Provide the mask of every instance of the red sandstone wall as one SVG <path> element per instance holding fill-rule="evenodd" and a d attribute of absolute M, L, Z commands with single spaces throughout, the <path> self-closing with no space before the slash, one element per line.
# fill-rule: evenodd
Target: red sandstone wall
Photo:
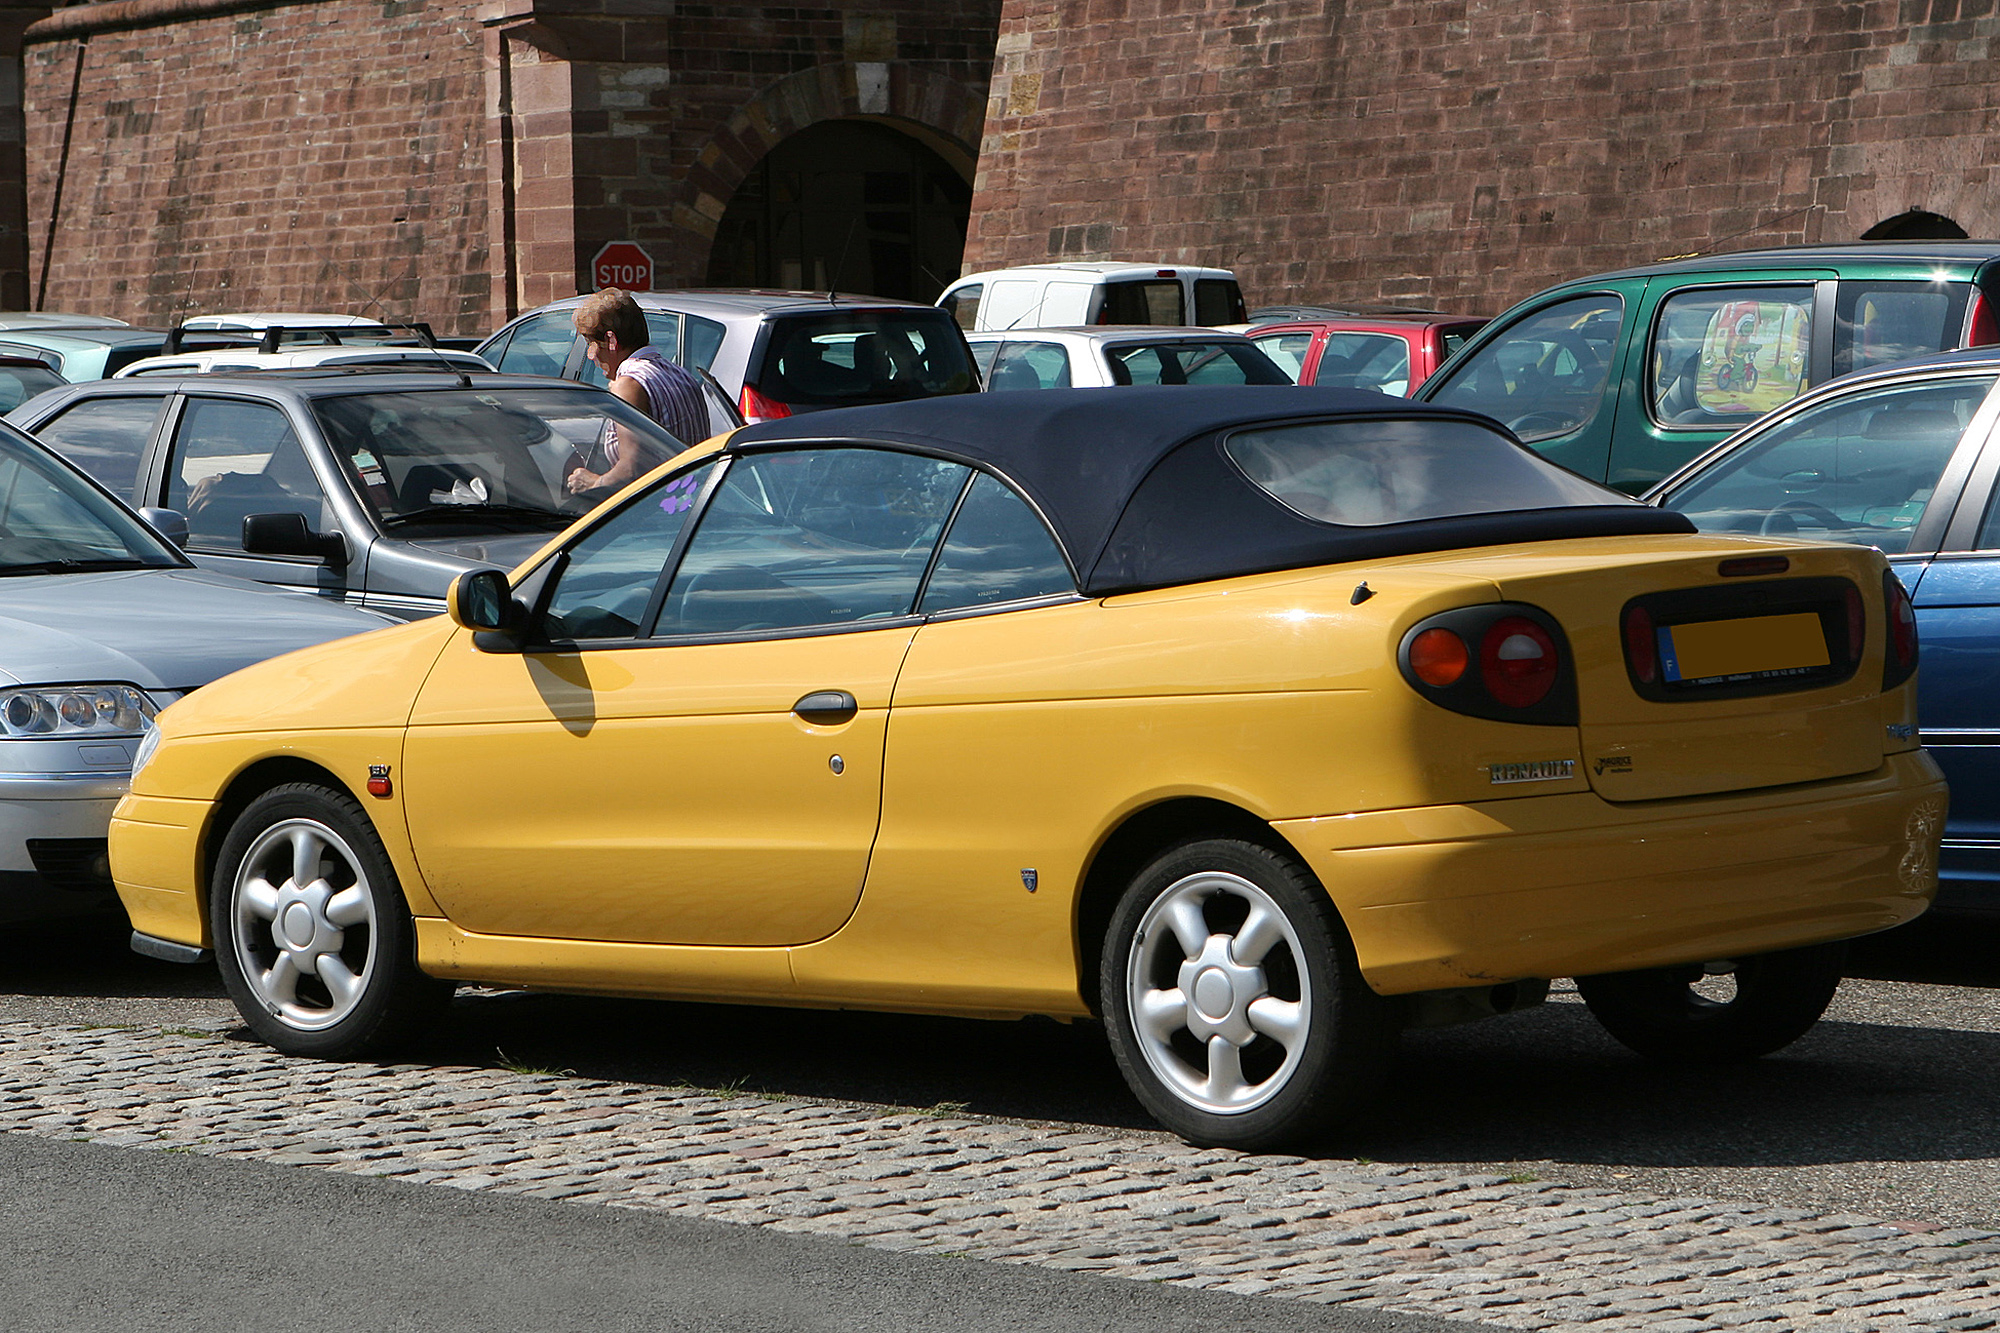
<path fill-rule="evenodd" d="M 613 3 L 602 17 L 583 17 L 590 0 L 555 0 L 580 12 L 555 21 L 579 70 L 575 115 L 578 248 L 586 262 L 603 239 L 625 237 L 645 243 L 656 260 L 658 287 L 704 284 L 713 229 L 736 185 L 782 136 L 825 118 L 868 115 L 934 132 L 933 147 L 959 150 L 969 174 L 977 150 L 1001 0 L 833 0 L 814 8 L 715 3 L 669 24 L 655 17 L 621 16 Z"/>
<path fill-rule="evenodd" d="M 1154 257 L 1235 267 L 1253 303 L 1308 299 L 1416 303 L 1489 313 L 1562 278 L 1702 249 L 1849 238 L 1910 207 L 1950 216 L 1974 236 L 2000 236 L 2000 209 L 1990 165 L 2000 158 L 1995 0 L 1553 0 L 1005 0 L 966 262 L 967 270 L 1050 258 Z"/>
<path fill-rule="evenodd" d="M 79 46 L 73 38 L 31 44 L 25 59 L 31 301 L 48 254 L 45 307 L 115 315 L 138 323 L 167 324 L 178 312 L 301 308 L 429 319 L 441 333 L 482 333 L 490 327 L 482 49 L 473 0 L 318 0 L 149 28 L 94 33 L 86 43 L 66 170 L 60 155 Z M 59 172 L 65 177 L 50 253 L 50 218 Z"/>

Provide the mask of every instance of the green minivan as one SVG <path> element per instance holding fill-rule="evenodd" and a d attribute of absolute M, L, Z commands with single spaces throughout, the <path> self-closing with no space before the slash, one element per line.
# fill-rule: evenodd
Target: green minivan
<path fill-rule="evenodd" d="M 1565 467 L 1632 493 L 1643 491 L 1736 430 L 1819 383 L 1851 371 L 1939 351 L 2000 342 L 2000 241 L 1900 241 L 1808 246 L 1703 256 L 1588 277 L 1543 291 L 1492 321 L 1411 396 L 1483 413 L 1504 422 L 1522 441 Z"/>

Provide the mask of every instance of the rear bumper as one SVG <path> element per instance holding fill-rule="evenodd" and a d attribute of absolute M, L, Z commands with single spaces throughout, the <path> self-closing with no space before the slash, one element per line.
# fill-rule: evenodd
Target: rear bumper
<path fill-rule="evenodd" d="M 1927 754 L 1911 750 L 1864 776 L 1750 793 L 1620 804 L 1580 793 L 1281 822 L 1276 826 L 1314 869 L 1342 912 L 1368 982 L 1385 994 L 1540 977 L 1580 975 L 1731 957 L 1862 935 L 1902 924 L 1925 911 L 1936 891 L 1937 847 L 1947 801 L 1943 778 Z"/>

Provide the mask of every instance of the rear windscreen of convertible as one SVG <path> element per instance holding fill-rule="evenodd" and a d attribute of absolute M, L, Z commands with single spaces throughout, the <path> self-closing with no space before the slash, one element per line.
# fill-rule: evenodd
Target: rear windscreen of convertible
<path fill-rule="evenodd" d="M 1292 510 L 1315 521 L 1348 526 L 1372 526 L 1454 516 L 1577 505 L 1601 505 L 1621 498 L 1470 422 L 1427 420 L 1345 420 L 1291 424 L 1236 431 L 1224 440 L 1225 453 L 1253 483 Z"/>

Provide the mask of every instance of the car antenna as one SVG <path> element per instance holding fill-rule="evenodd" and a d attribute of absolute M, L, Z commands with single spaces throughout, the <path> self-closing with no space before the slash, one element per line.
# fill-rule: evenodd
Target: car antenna
<path fill-rule="evenodd" d="M 428 324 L 416 324 L 389 321 L 385 317 L 382 321 L 386 327 L 406 327 L 417 333 L 420 344 L 435 355 L 446 372 L 456 376 L 460 388 L 469 389 L 474 386 L 464 366 L 451 362 L 437 346 Z M 366 300 L 364 311 L 371 307 L 386 317 L 388 312 L 383 302 L 327 253 L 308 242 L 308 248 L 320 256 L 325 266 L 332 268 L 353 288 L 361 293 Z"/>
<path fill-rule="evenodd" d="M 843 270 L 860 218 L 858 214 L 851 219 L 839 258 L 829 280 L 828 300 L 830 304 L 837 304 L 838 298 L 837 288 L 839 278 Z"/>

